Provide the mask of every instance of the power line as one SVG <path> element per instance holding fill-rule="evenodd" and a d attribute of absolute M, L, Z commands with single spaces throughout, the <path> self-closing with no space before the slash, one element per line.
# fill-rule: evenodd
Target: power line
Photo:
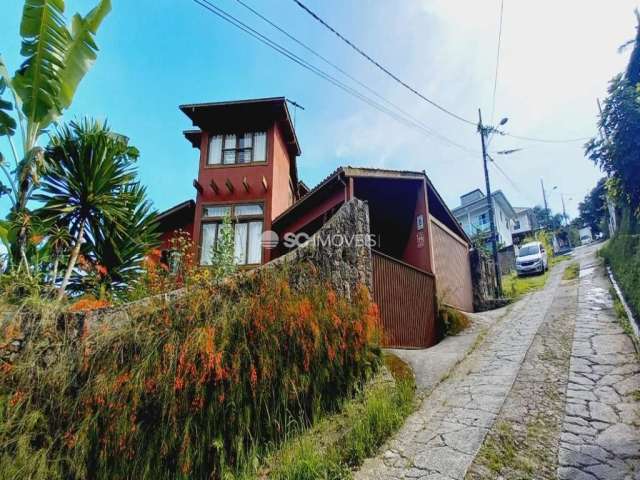
<path fill-rule="evenodd" d="M 493 125 L 495 111 L 496 97 L 499 70 L 500 58 L 501 42 L 502 32 L 503 18 L 504 4 L 504 0 L 501 0 L 500 12 L 499 21 L 499 28 L 497 48 L 496 61 L 493 92 L 492 101 L 492 105 L 491 122 Z"/>
<path fill-rule="evenodd" d="M 242 6 L 277 30 L 312 54 L 368 91 L 382 101 L 407 117 L 428 131 L 432 135 L 475 156 L 477 153 L 464 146 L 433 130 L 417 118 L 395 103 L 388 100 L 380 93 L 346 71 L 341 67 L 308 45 L 291 34 L 242 0 L 235 0 Z"/>
<path fill-rule="evenodd" d="M 327 29 L 333 33 L 341 40 L 387 75 L 404 87 L 428 103 L 452 117 L 467 124 L 477 126 L 476 122 L 465 118 L 449 110 L 445 107 L 428 98 L 417 90 L 409 85 L 377 61 L 330 25 L 316 13 L 299 0 L 292 0 L 302 9 Z M 501 132 L 503 134 L 513 138 L 535 142 L 550 143 L 570 143 L 589 139 L 589 137 L 570 139 L 548 139 L 522 136 Z M 502 7 L 501 9 L 501 18 L 502 16 Z"/>
<path fill-rule="evenodd" d="M 340 81 L 333 76 L 313 65 L 278 43 L 267 37 L 232 15 L 220 8 L 214 5 L 208 0 L 192 0 L 197 4 L 224 20 L 233 25 L 302 67 L 308 70 L 349 94 L 355 97 L 379 111 L 388 115 L 406 126 L 420 130 L 427 134 L 438 138 L 453 146 L 457 147 L 468 153 L 476 155 L 476 153 L 464 146 L 459 144 L 432 130 L 421 122 L 416 119 L 406 118 L 399 114 L 389 109 L 367 96 Z M 400 109 L 405 115 L 409 114 Z M 385 99 L 386 103 L 393 104 Z"/>
<path fill-rule="evenodd" d="M 532 203 L 536 203 L 532 199 L 529 194 L 524 191 L 518 185 L 507 173 L 496 161 L 495 159 L 489 156 L 491 163 L 496 170 L 501 174 L 514 189 L 517 192 L 527 199 L 527 201 L 532 201 Z"/>
<path fill-rule="evenodd" d="M 340 39 L 362 56 L 398 83 L 428 103 L 445 113 L 465 123 L 476 126 L 476 122 L 467 119 L 451 111 L 430 99 L 402 80 L 388 69 L 382 65 L 344 36 L 311 10 L 299 0 L 292 0 L 300 7 L 326 28 L 332 32 Z"/>
<path fill-rule="evenodd" d="M 592 137 L 584 137 L 565 139 L 548 139 L 532 137 L 516 135 L 505 132 L 501 132 L 505 135 L 516 139 L 534 142 L 547 143 L 555 144 L 570 143 L 585 141 L 589 140 Z"/>

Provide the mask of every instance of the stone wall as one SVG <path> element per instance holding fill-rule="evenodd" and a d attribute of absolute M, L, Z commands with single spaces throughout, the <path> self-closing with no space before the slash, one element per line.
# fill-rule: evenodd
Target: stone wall
<path fill-rule="evenodd" d="M 260 267 L 260 269 L 287 268 L 304 263 L 311 264 L 313 273 L 306 269 L 291 268 L 292 275 L 288 280 L 293 288 L 322 279 L 329 282 L 338 294 L 349 298 L 360 284 L 372 289 L 371 251 L 366 241 L 369 231 L 369 212 L 367 203 L 357 199 L 353 199 L 341 207 L 329 221 L 305 243 L 298 248 Z M 160 307 L 174 301 L 185 293 L 184 289 L 144 299 L 121 306 L 98 309 L 88 312 L 64 313 L 57 319 L 58 328 L 71 338 L 77 338 L 86 330 L 104 324 L 109 324 L 111 328 L 134 321 L 142 313 L 148 313 L 150 308 Z M 0 360 L 11 362 L 22 349 L 32 329 L 33 315 L 16 314 L 20 323 L 19 334 L 0 345 Z M 244 271 L 236 275 L 248 278 L 239 280 L 249 281 L 253 271 Z M 12 316 L 3 320 L 4 325 L 16 317 Z"/>
<path fill-rule="evenodd" d="M 498 251 L 498 258 L 500 269 L 501 275 L 507 275 L 515 270 L 515 247 L 513 245 L 503 248 Z"/>
<path fill-rule="evenodd" d="M 357 199 L 353 199 L 341 207 L 309 240 L 294 250 L 262 266 L 261 268 L 277 268 L 285 264 L 294 264 L 308 261 L 318 269 L 318 274 L 329 281 L 337 292 L 349 298 L 357 285 L 365 285 L 371 292 L 372 284 L 371 250 L 367 241 L 370 232 L 369 225 L 369 211 L 367 202 Z M 316 278 L 295 278 L 292 282 L 314 281 Z"/>
<path fill-rule="evenodd" d="M 477 249 L 472 249 L 470 253 L 471 270 L 473 286 L 473 300 L 475 312 L 479 312 L 493 309 L 504 305 L 508 302 L 504 299 L 496 298 L 495 294 L 497 281 L 496 281 L 494 264 L 491 258 L 485 255 Z"/>

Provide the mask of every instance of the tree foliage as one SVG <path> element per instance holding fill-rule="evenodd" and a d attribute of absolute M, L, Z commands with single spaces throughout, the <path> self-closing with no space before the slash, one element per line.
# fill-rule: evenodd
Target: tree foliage
<path fill-rule="evenodd" d="M 96 59 L 97 49 L 94 38 L 99 27 L 111 8 L 111 0 L 99 0 L 98 5 L 85 16 L 74 14 L 70 28 L 66 24 L 63 0 L 25 0 L 20 25 L 20 34 L 22 38 L 21 53 L 25 60 L 12 77 L 9 72 L 0 54 L 0 135 L 8 138 L 14 163 L 11 167 L 6 160 L 7 155 L 0 154 L 0 168 L 9 184 L 0 183 L 0 195 L 8 194 L 12 204 L 10 220 L 29 218 L 28 204 L 40 182 L 40 177 L 45 167 L 44 149 L 37 145 L 39 138 L 63 113 L 71 105 L 76 89 Z M 15 239 L 10 245 L 13 262 L 25 261 L 28 241 L 27 226 L 23 224 Z M 13 139 L 17 131 L 21 134 L 19 149 Z"/>
<path fill-rule="evenodd" d="M 607 199 L 606 178 L 602 178 L 598 182 L 596 186 L 586 195 L 583 201 L 579 203 L 578 207 L 580 215 L 580 223 L 579 227 L 586 226 L 590 227 L 593 235 L 601 233 L 603 221 L 606 222 L 607 214 Z"/>
<path fill-rule="evenodd" d="M 100 273 L 111 281 L 107 284 L 122 284 L 129 273 L 134 272 L 140 264 L 145 254 L 155 242 L 153 219 L 144 189 L 135 184 L 135 173 L 134 164 L 138 156 L 138 150 L 129 145 L 127 138 L 112 132 L 106 125 L 93 121 L 85 121 L 60 128 L 53 136 L 46 154 L 48 167 L 42 179 L 42 192 L 33 198 L 45 203 L 37 212 L 40 217 L 65 226 L 71 234 L 74 244 L 58 293 L 62 296 L 74 270 L 84 242 L 91 253 L 89 258 L 101 267 Z"/>
<path fill-rule="evenodd" d="M 602 113 L 599 120 L 601 136 L 591 139 L 586 146 L 586 152 L 589 158 L 607 174 L 609 191 L 619 202 L 628 206 L 636 216 L 640 216 L 640 105 L 638 101 L 638 87 L 640 83 L 640 15 L 636 12 L 638 19 L 638 30 L 630 60 L 626 71 L 613 78 L 610 84 Z"/>

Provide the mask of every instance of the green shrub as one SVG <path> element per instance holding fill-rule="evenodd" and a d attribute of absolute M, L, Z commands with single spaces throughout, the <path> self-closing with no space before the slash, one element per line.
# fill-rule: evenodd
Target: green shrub
<path fill-rule="evenodd" d="M 626 300 L 635 315 L 640 314 L 640 235 L 636 234 L 625 233 L 621 231 L 607 243 L 607 245 L 601 249 L 601 255 L 612 269 L 616 279 L 624 294 Z"/>
<path fill-rule="evenodd" d="M 562 276 L 563 280 L 572 280 L 578 278 L 579 273 L 580 269 L 580 264 L 577 262 L 572 262 L 571 264 L 566 267 L 564 271 Z"/>
<path fill-rule="evenodd" d="M 456 335 L 471 325 L 470 320 L 464 313 L 454 308 L 439 302 L 438 315 L 438 321 L 445 337 L 446 336 Z"/>
<path fill-rule="evenodd" d="M 518 277 L 516 273 L 511 273 L 510 275 L 506 275 L 502 277 L 503 292 L 508 298 L 515 299 L 525 294 L 544 288 L 549 275 L 547 271 L 541 275 L 537 275 L 522 277 Z"/>
<path fill-rule="evenodd" d="M 63 479 L 106 478 L 156 478 L 161 479 L 212 478 L 241 469 L 248 462 L 254 462 L 260 448 L 286 440 L 292 431 L 312 423 L 317 416 L 339 407 L 377 367 L 380 358 L 377 308 L 363 287 L 349 300 L 337 295 L 322 282 L 304 286 L 302 291 L 290 288 L 288 279 L 302 272 L 261 270 L 221 285 L 196 288 L 171 304 L 157 304 L 125 326 L 100 325 L 83 332 L 78 340 L 65 335 L 56 316 L 34 322 L 27 345 L 14 364 L 0 364 L 0 478 Z M 9 325 L 3 333 L 3 344 L 19 334 L 20 325 Z M 376 426 L 375 435 L 386 426 Z M 304 273 L 313 279 L 314 271 Z"/>

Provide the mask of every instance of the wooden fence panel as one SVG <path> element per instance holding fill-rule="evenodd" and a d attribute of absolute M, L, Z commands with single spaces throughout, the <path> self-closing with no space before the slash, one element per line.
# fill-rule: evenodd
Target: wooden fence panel
<path fill-rule="evenodd" d="M 434 269 L 437 279 L 438 294 L 442 302 L 466 312 L 473 312 L 473 289 L 468 244 L 461 239 L 439 222 L 431 217 L 431 230 L 433 238 L 434 262 Z"/>
<path fill-rule="evenodd" d="M 437 342 L 436 322 L 435 279 L 433 275 L 376 251 L 372 251 L 373 289 L 373 296 L 379 308 L 384 332 L 384 345 L 388 347 L 425 348 L 433 345 Z"/>

